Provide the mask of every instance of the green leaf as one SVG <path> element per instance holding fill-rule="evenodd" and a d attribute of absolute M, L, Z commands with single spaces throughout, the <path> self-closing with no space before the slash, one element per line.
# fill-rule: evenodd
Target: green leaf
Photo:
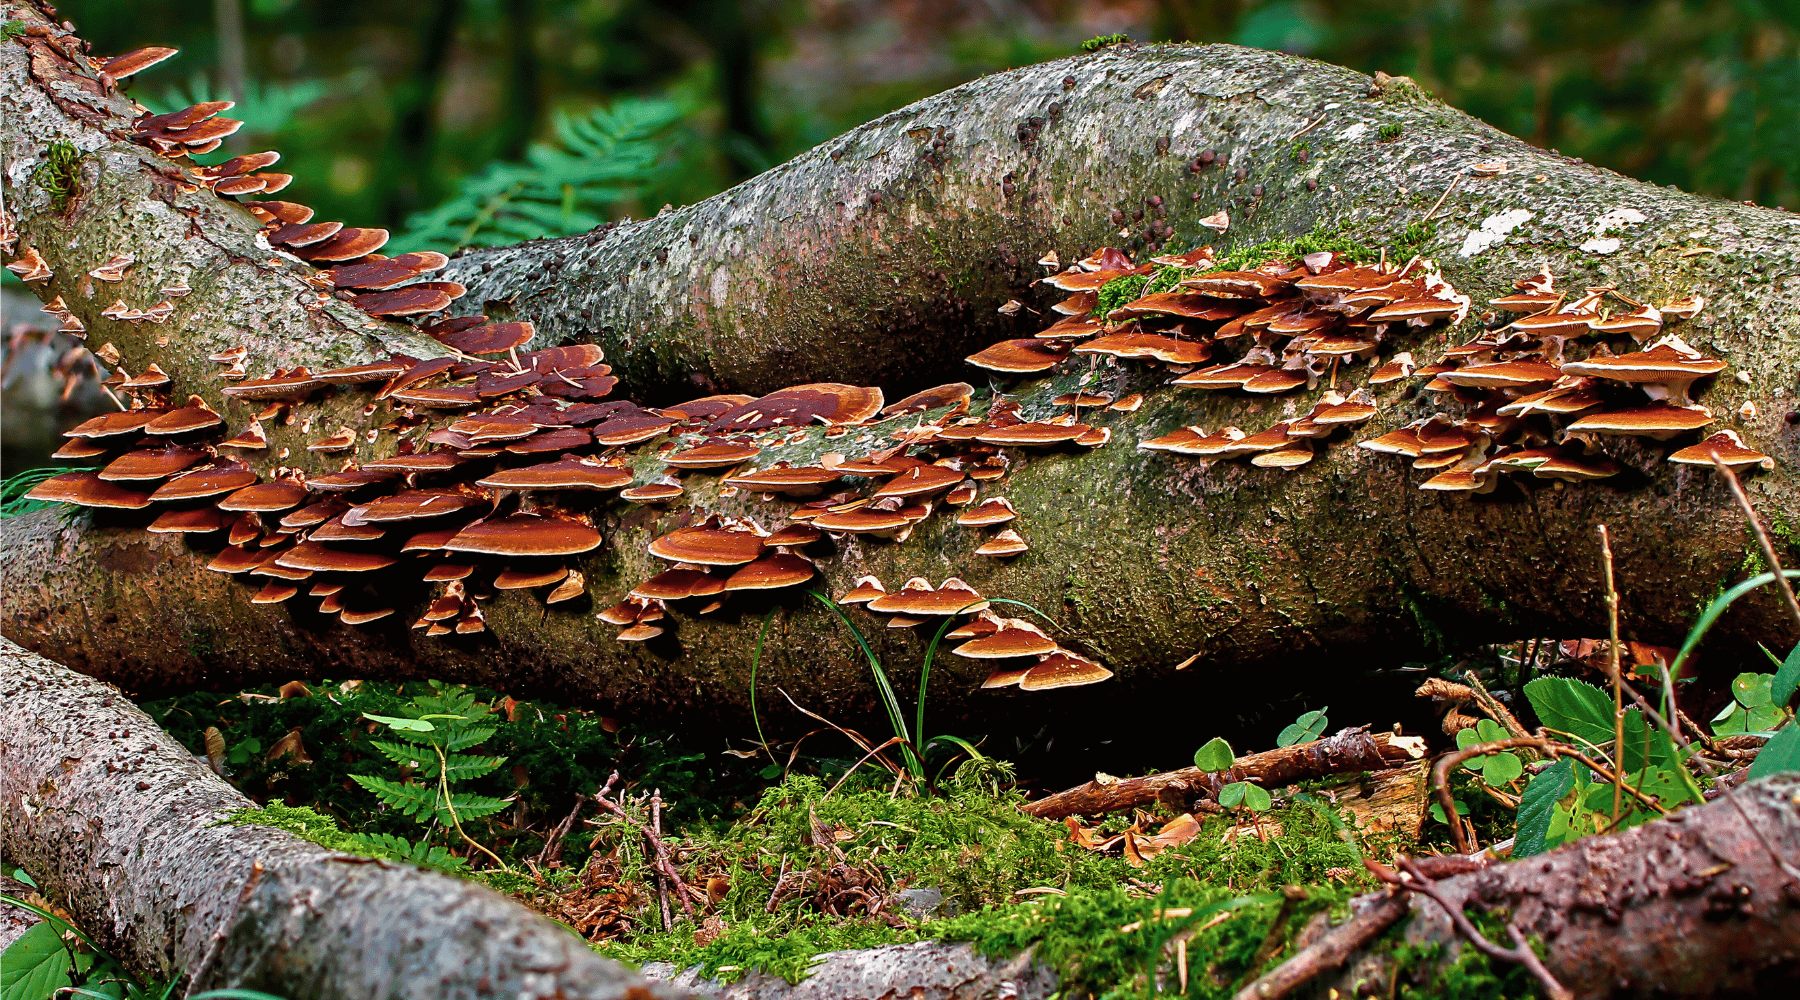
<path fill-rule="evenodd" d="M 1613 702 L 1608 694 L 1592 684 L 1565 677 L 1539 677 L 1524 685 L 1524 691 L 1541 723 L 1550 729 L 1569 734 L 1586 743 L 1597 746 L 1610 742 L 1613 737 Z"/>
<path fill-rule="evenodd" d="M 1778 732 L 1759 751 L 1749 770 L 1748 778 L 1752 780 L 1786 771 L 1800 771 L 1800 724 L 1790 724 Z"/>
<path fill-rule="evenodd" d="M 1491 786 L 1505 785 L 1519 778 L 1523 772 L 1522 762 L 1517 755 L 1509 752 L 1502 752 L 1488 756 L 1486 765 L 1483 769 L 1483 779 Z"/>
<path fill-rule="evenodd" d="M 1796 644 L 1781 664 L 1771 683 L 1771 696 L 1773 703 L 1786 707 L 1793 699 L 1797 689 L 1800 689 L 1800 644 Z"/>
<path fill-rule="evenodd" d="M 1513 857 L 1522 858 L 1542 853 L 1549 847 L 1548 838 L 1554 808 L 1576 785 L 1575 762 L 1565 757 L 1533 777 L 1522 795 L 1517 814 L 1516 836 Z"/>
<path fill-rule="evenodd" d="M 1296 721 L 1282 730 L 1277 740 L 1277 747 L 1284 747 L 1319 739 L 1328 724 L 1326 714 L 1328 707 L 1318 710 L 1310 711 L 1301 715 Z"/>
<path fill-rule="evenodd" d="M 29 928 L 0 954 L 0 1000 L 48 1000 L 56 990 L 70 985 L 70 955 L 55 927 L 50 922 L 38 922 Z"/>
<path fill-rule="evenodd" d="M 1244 800 L 1248 783 L 1239 781 L 1228 784 L 1220 790 L 1218 802 L 1221 806 L 1227 808 L 1233 808 L 1239 806 Z"/>
<path fill-rule="evenodd" d="M 1785 709 L 1772 704 L 1767 704 L 1751 709 L 1748 715 L 1747 732 L 1761 732 L 1770 731 L 1780 724 L 1785 717 Z"/>
<path fill-rule="evenodd" d="M 1234 765 L 1235 755 L 1227 741 L 1220 737 L 1215 737 L 1195 752 L 1194 759 L 1195 766 L 1203 771 L 1212 772 L 1229 770 Z"/>
<path fill-rule="evenodd" d="M 1464 750 L 1481 742 L 1478 734 L 1474 728 L 1466 728 L 1456 731 L 1455 740 L 1458 750 Z M 1473 761 L 1468 766 L 1473 767 Z"/>
<path fill-rule="evenodd" d="M 1718 736 L 1739 734 L 1747 731 L 1748 713 L 1735 701 L 1731 701 L 1710 721 L 1714 735 Z"/>
<path fill-rule="evenodd" d="M 1253 810 L 1259 812 L 1269 810 L 1272 805 L 1272 797 L 1267 790 L 1256 784 L 1244 782 L 1243 803 Z"/>
<path fill-rule="evenodd" d="M 418 719 L 404 718 L 380 715 L 365 712 L 361 715 L 367 719 L 383 724 L 394 730 L 404 732 L 432 732 L 436 727 L 430 722 Z"/>
<path fill-rule="evenodd" d="M 1499 724 L 1490 719 L 1484 718 L 1477 721 L 1476 730 L 1482 742 L 1495 742 L 1506 739 L 1508 734 Z"/>
<path fill-rule="evenodd" d="M 1731 684 L 1733 695 L 1739 704 L 1751 709 L 1770 704 L 1772 695 L 1771 684 L 1774 678 L 1771 674 L 1745 672 L 1738 675 Z"/>

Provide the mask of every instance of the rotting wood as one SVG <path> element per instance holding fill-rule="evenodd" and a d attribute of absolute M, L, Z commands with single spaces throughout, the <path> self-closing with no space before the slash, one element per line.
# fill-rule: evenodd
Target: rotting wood
<path fill-rule="evenodd" d="M 1104 781 L 1098 779 L 1029 803 L 1024 811 L 1042 819 L 1059 819 L 1067 816 L 1109 813 L 1149 805 L 1173 790 L 1187 799 L 1216 798 L 1218 790 L 1233 782 L 1249 780 L 1272 790 L 1304 780 L 1359 771 L 1381 771 L 1422 757 L 1423 741 L 1415 737 L 1399 737 L 1389 732 L 1367 733 L 1365 729 L 1346 729 L 1324 739 L 1239 757 L 1228 772 L 1206 772 L 1194 766 L 1142 777 Z"/>

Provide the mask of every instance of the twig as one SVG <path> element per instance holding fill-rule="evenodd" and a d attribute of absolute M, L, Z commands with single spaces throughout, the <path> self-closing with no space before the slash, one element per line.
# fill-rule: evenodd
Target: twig
<path fill-rule="evenodd" d="M 1403 888 L 1426 895 L 1443 909 L 1459 933 L 1481 952 L 1491 958 L 1523 964 L 1540 981 L 1551 1000 L 1573 1000 L 1573 994 L 1552 975 L 1525 941 L 1524 936 L 1515 924 L 1508 922 L 1508 932 L 1516 944 L 1514 949 L 1501 948 L 1483 935 L 1473 924 L 1460 906 L 1451 904 L 1438 889 L 1436 883 L 1422 871 L 1412 859 L 1402 855 L 1395 860 L 1406 876 L 1400 883 Z"/>
<path fill-rule="evenodd" d="M 1291 141 L 1310 131 L 1324 121 L 1326 116 L 1322 114 L 1316 119 L 1289 137 L 1288 141 Z"/>
<path fill-rule="evenodd" d="M 562 842 L 572 828 L 587 800 L 586 794 L 577 793 L 572 811 L 550 832 L 542 849 L 536 859 L 536 864 L 543 865 L 548 861 L 560 861 Z"/>
<path fill-rule="evenodd" d="M 1767 531 L 1733 470 L 1721 460 L 1716 450 L 1709 450 L 1709 454 L 1727 482 L 1735 498 L 1744 511 L 1757 539 L 1763 555 L 1776 582 L 1798 624 L 1800 624 L 1800 601 L 1784 573 Z"/>
<path fill-rule="evenodd" d="M 665 878 L 672 886 L 688 917 L 694 916 L 688 888 L 674 867 L 660 833 L 660 789 L 652 795 L 653 827 L 647 826 L 632 816 L 620 805 L 607 798 L 607 793 L 619 776 L 615 770 L 597 793 L 594 802 L 599 806 L 613 813 L 640 832 L 649 841 L 653 855 L 653 869 L 657 874 L 658 891 L 662 905 L 665 930 L 672 929 L 672 920 L 662 882 Z"/>
<path fill-rule="evenodd" d="M 788 857 L 784 852 L 781 858 L 778 876 L 773 888 L 769 899 L 765 907 L 765 913 L 773 913 L 779 899 L 779 895 L 787 874 Z"/>
<path fill-rule="evenodd" d="M 1493 696 L 1485 687 L 1475 671 L 1465 671 L 1465 679 L 1474 693 L 1474 697 L 1480 707 L 1507 731 L 1510 736 L 1522 737 L 1531 735 L 1510 711 Z"/>
<path fill-rule="evenodd" d="M 1459 173 L 1454 175 L 1452 180 L 1438 200 L 1421 220 L 1421 224 L 1429 221 L 1432 216 L 1454 190 L 1462 178 L 1463 174 Z"/>
<path fill-rule="evenodd" d="M 1401 919 L 1411 909 L 1407 896 L 1396 892 L 1347 921 L 1279 966 L 1250 983 L 1235 994 L 1233 1000 L 1278 1000 L 1327 969 L 1342 966 L 1353 953 Z"/>
<path fill-rule="evenodd" d="M 1622 814 L 1624 783 L 1624 727 L 1625 715 L 1620 668 L 1619 597 L 1616 587 L 1609 534 L 1606 526 L 1602 524 L 1597 527 L 1600 539 L 1610 634 L 1608 668 L 1615 703 L 1614 724 L 1614 758 L 1615 772 L 1611 816 L 1613 824 L 1617 825 Z"/>
<path fill-rule="evenodd" d="M 1459 854 L 1471 854 L 1472 848 L 1460 825 L 1451 821 L 1456 815 L 1448 774 L 1455 767 L 1472 758 L 1519 747 L 1534 747 L 1550 757 L 1568 757 L 1584 765 L 1609 782 L 1616 780 L 1613 770 L 1599 764 L 1586 755 L 1567 746 L 1542 737 L 1532 736 L 1477 744 L 1440 757 L 1432 768 L 1432 788 L 1451 827 L 1454 843 Z M 1655 799 L 1626 784 L 1623 788 L 1644 806 L 1665 815 L 1669 812 Z"/>

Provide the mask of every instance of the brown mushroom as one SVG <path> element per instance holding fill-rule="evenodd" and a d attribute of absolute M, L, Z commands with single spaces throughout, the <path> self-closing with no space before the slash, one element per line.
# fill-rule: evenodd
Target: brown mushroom
<path fill-rule="evenodd" d="M 90 472 L 72 472 L 53 476 L 38 484 L 24 495 L 25 499 L 65 503 L 83 506 L 135 509 L 143 508 L 151 502 L 153 495 L 132 490 L 101 479 L 97 474 Z"/>
<path fill-rule="evenodd" d="M 740 568 L 724 582 L 725 591 L 779 589 L 807 582 L 817 573 L 811 561 L 789 553 L 784 549 L 780 549 Z"/>
<path fill-rule="evenodd" d="M 1058 650 L 1057 644 L 1035 625 L 1023 619 L 1000 619 L 998 629 L 955 647 L 953 653 L 972 658 L 1006 658 L 1022 656 L 1039 656 Z"/>
<path fill-rule="evenodd" d="M 1031 373 L 1047 370 L 1066 358 L 1070 350 L 1033 338 L 1002 341 L 966 358 L 967 362 L 981 368 L 1006 373 Z"/>
<path fill-rule="evenodd" d="M 880 597 L 885 596 L 887 592 L 877 577 L 870 575 L 858 577 L 853 589 L 838 599 L 837 603 L 844 604 L 866 603 Z"/>
<path fill-rule="evenodd" d="M 735 566 L 752 562 L 762 554 L 762 536 L 752 531 L 738 531 L 719 528 L 697 526 L 679 529 L 652 541 L 648 548 L 651 555 L 674 562 L 691 563 L 707 566 Z"/>
<path fill-rule="evenodd" d="M 274 564 L 281 568 L 319 572 L 364 572 L 384 568 L 395 563 L 394 558 L 376 553 L 350 552 L 332 549 L 313 541 L 305 541 L 285 550 L 275 557 Z"/>
<path fill-rule="evenodd" d="M 984 527 L 1006 523 L 1016 518 L 1017 514 L 1010 501 L 1002 497 L 993 497 L 974 507 L 959 513 L 955 521 L 960 525 L 971 527 Z"/>
<path fill-rule="evenodd" d="M 1030 668 L 1017 683 L 1021 690 L 1033 691 L 1085 685 L 1101 682 L 1113 676 L 1113 672 L 1096 662 L 1068 651 L 1060 649 L 1041 658 L 1038 663 Z"/>
<path fill-rule="evenodd" d="M 1566 429 L 1573 434 L 1604 434 L 1644 436 L 1659 440 L 1666 440 L 1682 433 L 1698 429 L 1712 423 L 1713 419 L 1709 411 L 1702 407 L 1652 406 L 1591 414 L 1577 419 Z"/>
<path fill-rule="evenodd" d="M 880 412 L 882 416 L 893 417 L 945 407 L 951 407 L 953 412 L 960 412 L 967 409 L 967 405 L 974 393 L 974 388 L 965 381 L 938 386 L 915 393 L 883 408 Z"/>
<path fill-rule="evenodd" d="M 605 465 L 596 460 L 565 453 L 559 460 L 526 467 L 496 471 L 477 481 L 477 485 L 493 488 L 532 490 L 569 489 L 612 490 L 629 485 L 633 477 L 629 469 Z"/>
<path fill-rule="evenodd" d="M 922 498 L 947 490 L 964 479 L 960 470 L 938 465 L 918 465 L 894 477 L 872 494 L 877 498 L 893 497 Z M 815 524 L 820 527 L 827 527 L 816 520 Z"/>
<path fill-rule="evenodd" d="M 496 576 L 492 585 L 497 590 L 529 589 L 557 583 L 564 579 L 569 573 L 567 566 L 558 566 L 534 570 L 509 567 Z"/>
<path fill-rule="evenodd" d="M 219 530 L 225 526 L 225 517 L 212 507 L 198 507 L 190 509 L 172 509 L 164 511 L 146 528 L 154 533 L 206 533 Z"/>
<path fill-rule="evenodd" d="M 693 597 L 714 596 L 724 591 L 724 578 L 711 575 L 696 567 L 684 564 L 658 574 L 639 584 L 630 591 L 630 596 L 650 600 L 674 601 Z"/>
<path fill-rule="evenodd" d="M 257 475 L 241 466 L 222 464 L 182 473 L 166 481 L 149 496 L 151 500 L 158 501 L 194 499 L 232 492 L 255 483 Z"/>
<path fill-rule="evenodd" d="M 292 509 L 304 502 L 308 494 L 304 484 L 290 479 L 281 479 L 276 481 L 248 486 L 235 491 L 216 504 L 217 509 L 224 511 L 245 512 L 276 512 Z"/>
<path fill-rule="evenodd" d="M 899 591 L 873 599 L 867 604 L 868 610 L 878 613 L 914 616 L 951 615 L 979 612 L 990 604 L 965 582 L 955 577 L 949 577 L 936 590 L 923 578 L 914 578 L 907 581 Z"/>
<path fill-rule="evenodd" d="M 1019 554 L 1029 550 L 1029 545 L 1015 529 L 1008 528 L 998 531 L 993 538 L 974 550 L 976 555 L 991 557 L 1007 557 Z"/>
<path fill-rule="evenodd" d="M 534 556 L 571 555 L 592 550 L 602 543 L 601 533 L 590 525 L 571 518 L 545 516 L 540 514 L 518 513 L 503 517 L 479 521 L 463 529 L 442 546 L 449 551 L 520 557 Z"/>
<path fill-rule="evenodd" d="M 643 504 L 668 502 L 683 495 L 683 487 L 676 481 L 665 476 L 657 481 L 623 490 L 620 494 L 621 498 L 631 502 Z"/>
<path fill-rule="evenodd" d="M 198 449 L 172 445 L 160 448 L 136 450 L 124 454 L 113 460 L 97 474 L 100 479 L 110 481 L 134 481 L 162 479 L 180 472 L 206 457 L 206 453 Z"/>
<path fill-rule="evenodd" d="M 1669 460 L 1674 463 L 1704 466 L 1714 466 L 1714 455 L 1726 465 L 1733 468 L 1756 466 L 1771 472 L 1776 464 L 1774 459 L 1746 446 L 1736 431 L 1727 429 L 1715 433 L 1699 443 L 1679 450 L 1669 456 Z"/>
<path fill-rule="evenodd" d="M 681 468 L 706 469 L 730 467 L 755 457 L 762 451 L 756 445 L 747 443 L 722 442 L 702 445 L 664 456 L 665 464 Z"/>

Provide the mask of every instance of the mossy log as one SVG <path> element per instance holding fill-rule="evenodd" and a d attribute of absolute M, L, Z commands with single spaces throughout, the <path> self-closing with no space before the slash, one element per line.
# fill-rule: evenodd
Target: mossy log
<path fill-rule="evenodd" d="M 541 996 L 634 1000 L 682 996 L 594 953 L 580 939 L 521 905 L 474 883 L 412 867 L 330 851 L 272 827 L 225 824 L 224 819 L 255 804 L 207 769 L 117 690 L 0 639 L 0 848 L 10 864 L 22 865 L 89 936 L 138 975 L 184 981 L 193 991 L 231 987 L 258 989 L 287 998 Z"/>
<path fill-rule="evenodd" d="M 620 392 L 654 406 L 710 390 L 761 390 L 813 378 L 881 383 L 890 392 L 974 375 L 960 359 L 971 348 L 1043 325 L 1030 311 L 996 312 L 1010 298 L 1041 310 L 1054 300 L 1033 262 L 1047 250 L 1069 260 L 1105 244 L 1219 240 L 1198 219 L 1228 209 L 1230 246 L 1332 228 L 1368 246 L 1416 249 L 1440 258 L 1449 281 L 1481 302 L 1546 264 L 1569 286 L 1606 282 L 1653 302 L 1698 293 L 1710 302 L 1682 336 L 1732 366 L 1703 400 L 1779 465 L 1749 487 L 1789 547 L 1800 516 L 1800 445 L 1792 415 L 1799 221 L 1789 214 L 1665 190 L 1531 147 L 1435 101 L 1412 86 L 1289 56 L 1227 46 L 1125 46 L 985 77 L 881 118 L 711 200 L 584 236 L 464 254 L 449 275 L 470 285 L 464 309 L 533 321 L 550 341 L 598 340 L 623 377 Z M 1407 659 L 1432 647 L 1434 623 L 1454 622 L 1459 643 L 1591 630 L 1603 617 L 1593 526 L 1612 527 L 1627 635 L 1665 644 L 1679 637 L 1699 603 L 1742 574 L 1754 548 L 1728 492 L 1710 471 L 1672 466 L 1633 442 L 1607 446 L 1631 471 L 1611 482 L 1515 488 L 1472 500 L 1419 491 L 1420 474 L 1340 440 L 1294 473 L 1153 454 L 1134 445 L 1185 425 L 1261 427 L 1309 408 L 1319 392 L 1272 398 L 1174 388 L 1149 369 L 1109 363 L 1095 369 L 1109 391 L 1147 395 L 1140 411 L 1097 416 L 1115 435 L 1097 450 L 1018 453 L 1008 477 L 983 492 L 1010 498 L 1031 551 L 1007 561 L 973 556 L 983 536 L 932 517 L 905 544 L 845 540 L 822 559 L 820 589 L 841 594 L 855 576 L 965 578 L 988 596 L 1024 600 L 1056 617 L 1065 637 L 1118 672 L 1106 689 L 1036 696 L 1031 711 L 1127 710 L 1153 689 L 1162 704 L 1186 704 L 1276 670 L 1305 686 L 1359 661 Z M 438 677 L 699 719 L 744 716 L 759 605 L 748 601 L 715 618 L 684 617 L 657 643 L 622 643 L 591 614 L 658 569 L 644 547 L 656 534 L 714 511 L 776 520 L 786 510 L 696 476 L 678 508 L 602 507 L 607 546 L 581 559 L 591 600 L 546 608 L 526 592 L 486 601 L 486 634 L 431 640 L 397 625 L 354 629 L 289 605 L 251 605 L 249 589 L 211 572 L 187 543 L 139 531 L 140 519 L 43 514 L 6 521 L 5 636 L 138 693 L 320 676 Z M 0 46 L 6 210 L 56 274 L 32 290 L 63 302 L 135 372 L 154 362 L 240 427 L 252 409 L 222 398 L 207 353 L 243 345 L 251 371 L 440 352 L 408 326 L 370 319 L 306 284 L 312 268 L 269 250 L 242 208 L 184 182 L 181 167 L 125 140 L 129 105 L 76 69 L 60 48 L 77 44 L 29 4 L 7 6 L 31 30 Z M 764 652 L 759 683 L 833 716 L 876 704 L 862 653 L 833 616 L 803 596 L 786 596 Z M 269 459 L 320 472 L 304 428 L 363 427 L 364 394 L 345 391 L 308 405 L 304 422 L 273 427 Z M 1012 694 L 973 693 L 985 667 L 941 656 L 931 698 L 950 719 L 1015 714 Z M 1774 596 L 1757 594 L 1729 613 L 1717 634 L 1732 642 L 1792 643 Z M 1088 368 L 1080 360 L 1007 388 L 1028 415 L 1044 415 Z M 74 192 L 58 207 L 32 174 L 57 141 L 80 152 Z M 115 298 L 148 307 L 160 287 L 192 286 L 163 324 L 117 322 L 98 315 Z M 860 618 L 888 664 L 917 664 L 928 636 Z M 1624 207 L 1643 213 L 1610 255 L 1584 250 L 1600 215 Z M 1382 392 L 1376 433 L 1432 411 L 1428 393 Z M 1486 219 L 1520 208 L 1532 218 L 1484 250 L 1461 256 Z M 838 447 L 817 429 L 772 457 L 803 461 Z M 137 258 L 121 283 L 95 282 L 88 269 L 126 251 Z M 630 456 L 641 480 L 662 471 L 652 445 Z M 352 454 L 366 461 L 393 447 L 385 436 Z M 1431 354 L 1438 334 L 1392 344 Z"/>

